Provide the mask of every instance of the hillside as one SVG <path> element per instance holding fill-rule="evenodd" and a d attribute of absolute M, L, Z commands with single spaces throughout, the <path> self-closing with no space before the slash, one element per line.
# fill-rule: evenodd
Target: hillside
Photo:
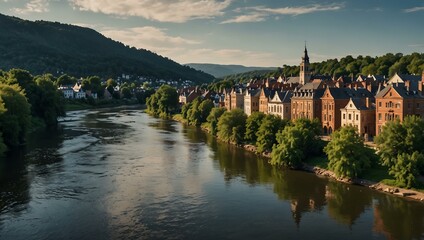
<path fill-rule="evenodd" d="M 216 77 L 216 78 L 220 78 L 225 76 L 237 74 L 254 71 L 265 70 L 274 70 L 277 68 L 275 67 L 248 67 L 240 65 L 226 65 L 212 64 L 192 63 L 188 63 L 190 64 L 185 64 L 185 65 L 204 72 L 212 75 Z"/>
<path fill-rule="evenodd" d="M 320 62 L 313 62 L 310 67 L 313 74 L 330 76 L 334 77 L 347 76 L 370 75 L 368 74 L 390 77 L 396 73 L 403 74 L 421 75 L 424 70 L 424 53 L 417 53 L 416 52 L 406 55 L 399 53 L 388 53 L 384 55 L 375 57 L 367 56 L 358 56 L 355 58 L 349 55 L 338 59 L 330 59 Z M 235 82 L 246 82 L 253 78 L 258 78 L 286 76 L 299 76 L 299 65 L 285 65 L 281 68 L 277 68 L 276 70 L 266 71 L 254 71 L 238 74 L 229 75 L 221 78 L 225 80 Z"/>
<path fill-rule="evenodd" d="M 124 73 L 129 75 L 178 80 L 191 80 L 198 83 L 211 81 L 215 78 L 208 74 L 198 71 L 187 66 L 183 66 L 171 60 L 144 49 L 137 49 L 105 37 L 92 29 L 55 22 L 39 21 L 29 21 L 0 14 L 0 69 L 7 70 L 14 68 L 23 68 L 35 74 L 50 73 L 64 73 L 78 77 L 97 75 L 103 77 L 117 77 Z"/>

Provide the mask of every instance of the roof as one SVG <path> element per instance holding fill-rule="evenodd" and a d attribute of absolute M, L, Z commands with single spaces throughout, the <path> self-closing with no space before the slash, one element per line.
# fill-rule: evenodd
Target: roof
<path fill-rule="evenodd" d="M 349 88 L 329 88 L 325 89 L 328 90 L 334 99 L 348 99 L 355 96 L 355 94 L 353 90 Z"/>
<path fill-rule="evenodd" d="M 321 87 L 322 87 L 323 82 L 321 81 L 315 81 L 314 79 L 314 81 L 307 83 L 300 88 L 299 90 L 315 90 L 320 88 Z"/>
<path fill-rule="evenodd" d="M 366 105 L 366 101 L 363 100 L 365 99 L 355 98 L 351 98 L 352 103 L 353 103 L 358 110 L 365 110 L 374 109 L 374 108 L 372 105 L 369 109 Z"/>
<path fill-rule="evenodd" d="M 272 96 L 272 100 L 277 100 L 275 101 L 271 101 L 273 102 L 277 102 L 277 101 L 283 103 L 289 103 L 291 102 L 292 92 L 290 91 L 276 91 L 273 97 Z M 278 97 L 279 100 L 278 100 L 274 98 Z"/>
<path fill-rule="evenodd" d="M 300 81 L 300 77 L 288 77 L 287 83 L 299 83 Z"/>
<path fill-rule="evenodd" d="M 377 98 L 381 98 L 385 96 L 392 88 L 403 98 L 424 98 L 416 91 L 411 91 L 407 90 L 405 86 L 401 85 L 389 85 L 379 92 L 375 97 Z"/>

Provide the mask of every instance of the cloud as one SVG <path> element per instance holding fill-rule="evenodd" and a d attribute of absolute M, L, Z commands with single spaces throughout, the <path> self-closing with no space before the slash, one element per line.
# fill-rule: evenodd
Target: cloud
<path fill-rule="evenodd" d="M 411 8 L 402 10 L 407 13 L 415 12 L 420 11 L 424 11 L 424 7 L 415 7 Z"/>
<path fill-rule="evenodd" d="M 25 7 L 21 8 L 16 8 L 10 9 L 14 12 L 18 14 L 38 13 L 40 13 L 49 12 L 49 1 L 47 0 L 32 0 L 27 3 L 26 3 Z"/>
<path fill-rule="evenodd" d="M 151 20 L 162 22 L 170 22 L 181 23 L 196 19 L 206 19 L 220 16 L 224 14 L 223 10 L 227 8 L 231 4 L 232 0 L 176 0 L 172 1 L 166 0 L 88 0 L 69 0 L 76 10 L 96 12 L 118 16 L 131 16 L 142 17 Z"/>
<path fill-rule="evenodd" d="M 317 4 L 313 5 L 296 7 L 272 8 L 261 6 L 252 7 L 240 8 L 235 9 L 234 12 L 240 13 L 244 11 L 250 12 L 249 14 L 241 15 L 231 19 L 221 22 L 224 23 L 231 23 L 252 22 L 256 22 L 265 21 L 265 18 L 272 15 L 288 15 L 295 16 L 299 15 L 325 11 L 336 11 L 342 9 L 344 6 L 344 4 L 336 4 L 324 5 Z M 275 18 L 278 19 L 278 16 Z"/>
<path fill-rule="evenodd" d="M 239 49 L 220 49 L 202 48 L 197 49 L 186 49 L 184 54 L 179 56 L 175 56 L 175 60 L 181 63 L 187 63 L 191 62 L 202 63 L 232 64 L 239 64 L 249 66 L 262 66 L 266 67 L 273 66 L 278 66 L 282 65 L 285 61 L 281 57 L 274 53 L 258 51 L 251 51 Z"/>
<path fill-rule="evenodd" d="M 267 20 L 263 17 L 266 15 L 258 13 L 253 13 L 255 14 L 245 15 L 241 15 L 236 17 L 232 19 L 231 19 L 221 22 L 221 24 L 234 23 L 252 22 L 261 22 Z"/>
<path fill-rule="evenodd" d="M 254 7 L 250 8 L 255 11 L 260 12 L 266 12 L 271 14 L 286 15 L 292 15 L 294 16 L 303 14 L 307 14 L 316 12 L 327 11 L 335 11 L 339 10 L 344 6 L 340 4 L 322 5 L 317 4 L 315 5 L 308 6 L 294 7 L 274 8 Z"/>
<path fill-rule="evenodd" d="M 115 40 L 125 43 L 127 45 L 133 46 L 138 48 L 142 48 L 161 53 L 166 49 L 179 48 L 183 46 L 200 44 L 201 43 L 198 41 L 188 39 L 177 36 L 171 36 L 166 33 L 167 29 L 163 29 L 150 26 L 146 26 L 142 27 L 130 28 L 123 29 L 105 28 L 99 32 L 104 35 Z"/>

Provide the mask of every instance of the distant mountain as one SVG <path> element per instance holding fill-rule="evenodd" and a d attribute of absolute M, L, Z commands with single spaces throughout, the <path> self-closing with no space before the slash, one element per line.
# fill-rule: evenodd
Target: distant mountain
<path fill-rule="evenodd" d="M 169 59 L 156 54 L 147 50 L 130 47 L 106 37 L 92 29 L 55 22 L 39 21 L 29 21 L 0 14 L 0 69 L 7 70 L 14 68 L 22 68 L 28 70 L 34 74 L 50 73 L 57 74 L 64 73 L 78 77 L 84 77 L 92 75 L 97 75 L 103 77 L 116 77 L 122 74 L 177 80 L 191 80 L 197 83 L 213 81 L 213 76 L 179 64 Z"/>
<path fill-rule="evenodd" d="M 262 70 L 274 70 L 278 68 L 274 67 L 248 67 L 240 65 L 226 65 L 212 64 L 192 63 L 188 63 L 190 64 L 185 64 L 185 65 L 212 75 L 216 77 L 216 78 L 220 78 L 226 76 L 231 75 L 248 72 Z"/>

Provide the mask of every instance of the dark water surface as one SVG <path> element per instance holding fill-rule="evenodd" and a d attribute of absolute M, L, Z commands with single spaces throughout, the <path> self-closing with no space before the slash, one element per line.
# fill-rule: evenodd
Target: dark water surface
<path fill-rule="evenodd" d="M 182 126 L 180 123 L 155 119 L 137 110 L 112 110 L 108 111 L 87 111 L 71 112 L 59 131 L 49 131 L 33 134 L 25 150 L 9 154 L 0 164 L 0 239 L 263 239 L 424 239 L 424 204 L 375 192 L 363 187 L 346 185 L 303 172 L 278 170 L 268 165 L 265 160 L 241 149 L 218 142 L 210 136 L 195 128 Z"/>

